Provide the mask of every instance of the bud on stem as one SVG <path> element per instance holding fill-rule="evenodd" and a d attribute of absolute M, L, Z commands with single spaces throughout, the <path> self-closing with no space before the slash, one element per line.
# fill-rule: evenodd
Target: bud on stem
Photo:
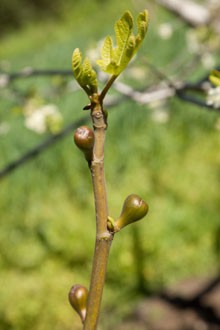
<path fill-rule="evenodd" d="M 77 284 L 70 289 L 69 296 L 69 301 L 71 305 L 74 309 L 79 315 L 82 321 L 82 323 L 84 323 L 86 316 L 86 307 L 87 303 L 88 291 L 84 286 Z"/>
<path fill-rule="evenodd" d="M 94 133 L 92 129 L 87 126 L 82 126 L 78 128 L 77 128 L 74 134 L 74 141 L 78 148 L 83 152 L 85 157 L 88 162 L 91 162 L 93 157 L 93 153 L 94 139 Z"/>
<path fill-rule="evenodd" d="M 147 203 L 142 200 L 138 195 L 132 194 L 125 199 L 121 213 L 119 217 L 115 222 L 114 225 L 114 231 L 116 232 L 120 230 L 124 227 L 131 223 L 135 222 L 141 219 L 146 215 L 148 211 L 148 207 Z"/>

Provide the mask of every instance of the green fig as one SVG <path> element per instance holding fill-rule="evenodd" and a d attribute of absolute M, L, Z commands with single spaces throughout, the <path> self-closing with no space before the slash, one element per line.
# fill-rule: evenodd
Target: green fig
<path fill-rule="evenodd" d="M 71 305 L 74 309 L 79 315 L 82 321 L 82 323 L 84 323 L 86 316 L 86 308 L 88 295 L 88 291 L 86 287 L 82 286 L 83 285 L 76 284 L 70 289 L 69 294 L 69 301 Z"/>
<path fill-rule="evenodd" d="M 125 199 L 121 213 L 119 217 L 115 222 L 114 227 L 114 231 L 116 232 L 118 231 L 129 224 L 137 221 L 141 219 L 147 214 L 148 210 L 148 204 L 144 201 L 137 195 L 133 194 L 131 194 Z"/>
<path fill-rule="evenodd" d="M 77 128 L 74 134 L 74 141 L 78 148 L 83 152 L 85 157 L 88 162 L 91 162 L 92 160 L 93 155 L 94 137 L 94 133 L 92 129 L 87 126 L 82 126 Z"/>

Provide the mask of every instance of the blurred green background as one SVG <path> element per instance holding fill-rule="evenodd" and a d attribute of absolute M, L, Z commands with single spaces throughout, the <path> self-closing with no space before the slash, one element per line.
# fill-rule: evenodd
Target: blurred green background
<path fill-rule="evenodd" d="M 132 310 L 143 294 L 149 294 L 187 277 L 214 275 L 218 267 L 220 196 L 219 192 L 220 170 L 219 115 L 174 98 L 145 106 L 125 98 L 120 103 L 109 111 L 109 125 L 106 144 L 106 171 L 110 216 L 117 217 L 126 196 L 133 192 L 141 195 L 150 205 L 149 215 L 143 221 L 125 229 L 116 236 L 112 247 L 99 329 L 114 329 L 128 312 Z M 1 228 L 0 233 L 0 329 L 5 330 L 50 330 L 81 329 L 80 320 L 70 308 L 67 297 L 70 287 L 77 283 L 89 285 L 95 230 L 94 210 L 90 176 L 83 157 L 73 144 L 70 134 L 37 157 L 22 166 L 1 180 L 0 201 Z M 133 0 L 119 1 L 114 0 L 54 1 L 1 0 L 1 29 L 0 68 L 2 72 L 15 72 L 26 68 L 71 70 L 71 55 L 74 48 L 78 47 L 92 58 L 96 55 L 98 44 L 107 34 L 114 35 L 113 24 L 127 8 L 135 15 L 145 8 L 149 9 L 151 18 L 148 35 L 138 55 L 119 80 L 138 89 L 160 83 L 160 79 L 147 63 L 150 63 L 173 79 L 194 81 L 211 70 L 216 65 L 215 46 L 215 35 L 207 29 L 194 29 L 152 1 Z M 16 79 L 7 85 L 1 74 L 0 105 L 0 167 L 2 168 L 55 132 L 81 117 L 89 118 L 88 112 L 80 111 L 88 101 L 82 90 L 77 90 L 73 78 L 69 76 L 39 77 Z M 52 124 L 37 128 L 29 123 L 34 114 L 49 105 L 52 109 Z M 112 89 L 111 96 L 118 96 L 117 92 Z M 203 54 L 200 50 L 201 44 L 205 50 Z"/>

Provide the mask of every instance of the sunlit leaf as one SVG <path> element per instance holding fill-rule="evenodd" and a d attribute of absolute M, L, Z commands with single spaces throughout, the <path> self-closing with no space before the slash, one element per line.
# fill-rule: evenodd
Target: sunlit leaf
<path fill-rule="evenodd" d="M 130 12 L 126 11 L 123 15 L 115 24 L 115 30 L 116 46 L 114 49 L 112 39 L 108 36 L 105 40 L 101 52 L 101 59 L 98 60 L 97 63 L 103 71 L 116 76 L 120 74 L 125 68 L 128 64 L 137 51 L 143 41 L 147 31 L 148 23 L 148 11 L 146 10 L 138 14 L 137 23 L 137 33 L 136 37 L 133 33 L 133 28 L 134 24 L 133 22 L 133 18 Z"/>
<path fill-rule="evenodd" d="M 109 63 L 109 59 L 111 59 L 113 55 L 113 49 L 112 40 L 110 36 L 107 36 L 104 42 L 101 54 L 104 61 L 107 61 L 107 65 Z"/>
<path fill-rule="evenodd" d="M 74 75 L 76 79 L 78 79 L 80 75 L 81 69 L 81 65 L 82 57 L 80 52 L 78 48 L 76 48 L 73 53 L 72 58 L 72 66 Z"/>
<path fill-rule="evenodd" d="M 85 59 L 82 64 L 82 56 L 80 51 L 77 47 L 73 52 L 72 59 L 72 67 L 75 78 L 79 84 L 86 92 L 89 96 L 93 94 L 93 93 L 97 93 L 98 85 L 96 72 L 94 71 L 88 58 L 85 58 Z"/>

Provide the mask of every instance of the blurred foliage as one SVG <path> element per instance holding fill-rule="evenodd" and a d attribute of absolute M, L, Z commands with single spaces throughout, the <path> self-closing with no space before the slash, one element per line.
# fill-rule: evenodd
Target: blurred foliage
<path fill-rule="evenodd" d="M 54 19 L 58 20 L 62 19 L 66 12 L 70 8 L 77 8 L 81 1 L 77 0 L 72 1 L 70 0 L 66 0 L 65 2 L 61 0 L 52 0 L 54 1 L 46 0 L 1 0 L 0 5 L 0 37 L 9 32 L 16 29 L 24 27 L 28 24 L 41 21 L 47 19 Z M 88 0 L 85 0 L 83 5 L 87 5 Z M 100 0 L 94 0 L 95 3 L 99 4 Z"/>
<path fill-rule="evenodd" d="M 58 0 L 51 1 L 49 0 L 11 0 L 9 1 L 5 0 L 1 0 L 0 9 L 0 35 L 2 35 L 9 30 L 14 29 L 20 27 L 37 19 L 44 19 L 48 17 L 54 17 L 52 16 L 58 17 L 62 6 L 62 1 Z"/>
<path fill-rule="evenodd" d="M 133 233 L 132 228 L 126 228 L 115 237 L 111 253 L 100 329 L 113 329 L 128 311 L 136 304 L 141 288 L 151 292 L 185 277 L 214 272 L 219 266 L 219 221 L 220 201 L 219 190 L 220 162 L 219 115 L 174 99 L 145 107 L 127 99 L 109 111 L 109 125 L 106 143 L 106 170 L 110 216 L 118 217 L 125 197 L 131 193 L 137 193 L 149 203 L 150 209 L 148 218 L 134 225 L 138 232 Z M 91 268 L 95 230 L 93 198 L 90 175 L 83 157 L 73 145 L 72 136 L 69 135 L 32 161 L 19 168 L 1 181 L 0 198 L 1 221 L 0 242 L 1 291 L 0 302 L 0 329 L 5 330 L 40 330 L 81 329 L 80 321 L 69 305 L 67 297 L 70 287 L 77 282 L 88 286 Z M 188 33 L 195 32 L 178 19 L 162 9 L 153 2 L 135 1 L 113 1 L 76 2 L 63 22 L 48 25 L 48 21 L 44 21 L 11 34 L 2 41 L 0 68 L 7 70 L 19 70 L 26 66 L 37 68 L 71 68 L 71 55 L 74 48 L 79 47 L 93 51 L 97 49 L 97 41 L 112 30 L 112 23 L 126 8 L 138 13 L 145 5 L 150 10 L 151 20 L 149 33 L 138 57 L 120 78 L 136 88 L 142 88 L 159 81 L 146 64 L 146 59 L 169 75 L 184 77 L 182 68 L 200 49 L 188 50 Z M 1 168 L 50 135 L 48 131 L 40 135 L 24 125 L 28 104 L 55 105 L 61 114 L 64 126 L 88 113 L 80 110 L 88 101 L 81 91 L 76 91 L 72 77 L 33 77 L 15 80 L 9 87 L 0 89 L 0 128 Z M 192 80 L 207 71 L 207 62 L 197 60 L 186 74 L 185 78 Z M 143 258 L 141 271 L 135 259 L 140 252 Z M 76 4 L 81 10 L 81 17 L 75 9 Z M 114 317 L 106 317 L 110 312 Z M 103 15 L 104 9 L 109 15 Z M 138 239 L 139 245 L 134 243 Z"/>

